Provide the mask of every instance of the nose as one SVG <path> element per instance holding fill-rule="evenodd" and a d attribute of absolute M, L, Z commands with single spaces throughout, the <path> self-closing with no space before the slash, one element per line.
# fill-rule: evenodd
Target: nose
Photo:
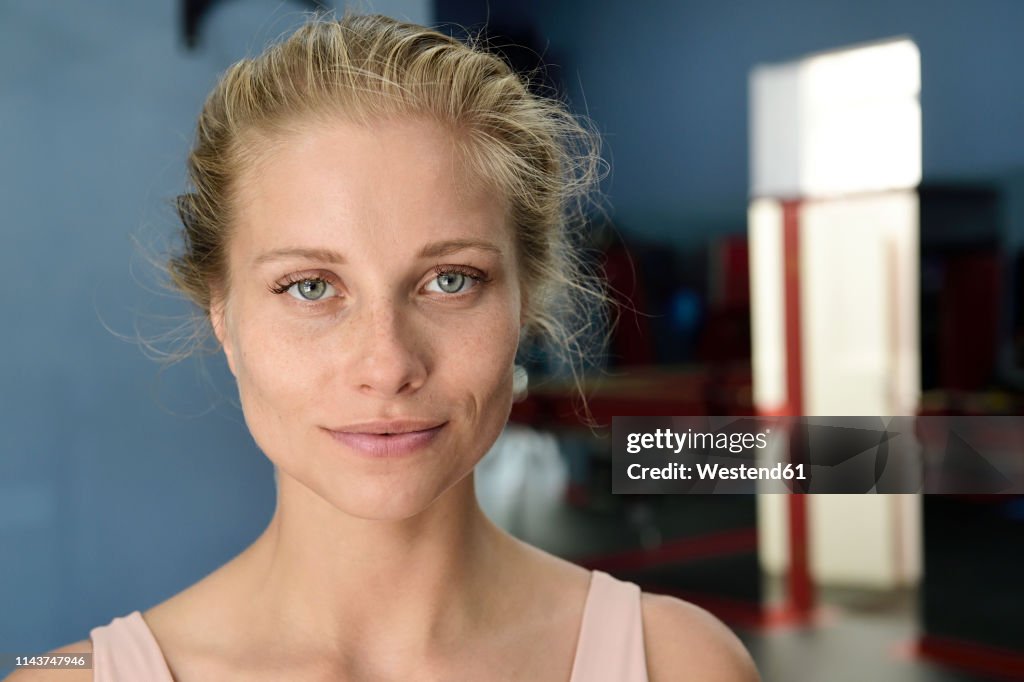
<path fill-rule="evenodd" d="M 428 373 L 427 356 L 427 347 L 410 314 L 391 302 L 378 301 L 366 306 L 356 320 L 350 336 L 352 340 L 352 368 L 351 381 L 359 392 L 369 396 L 388 397 L 414 393 L 424 384 Z"/>

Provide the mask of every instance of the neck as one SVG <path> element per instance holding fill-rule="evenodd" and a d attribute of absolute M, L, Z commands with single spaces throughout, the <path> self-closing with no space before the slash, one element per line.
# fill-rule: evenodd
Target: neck
<path fill-rule="evenodd" d="M 253 606 L 287 637 L 293 636 L 305 646 L 343 654 L 354 649 L 386 661 L 388 652 L 425 656 L 451 647 L 500 618 L 493 587 L 516 543 L 485 517 L 476 500 L 471 473 L 421 513 L 407 519 L 382 521 L 356 518 L 338 510 L 298 482 L 279 471 L 278 506 L 268 528 L 249 550 L 248 573 L 254 578 Z"/>

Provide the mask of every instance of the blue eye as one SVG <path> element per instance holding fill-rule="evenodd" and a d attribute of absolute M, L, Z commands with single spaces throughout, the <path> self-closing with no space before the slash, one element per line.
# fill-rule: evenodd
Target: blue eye
<path fill-rule="evenodd" d="M 445 294 L 456 294 L 463 293 L 473 288 L 482 281 L 486 281 L 485 276 L 459 270 L 437 269 L 434 278 L 428 285 L 428 290 Z"/>
<path fill-rule="evenodd" d="M 316 301 L 329 296 L 333 294 L 334 287 L 322 279 L 316 278 L 303 279 L 288 286 L 287 291 L 292 297 L 302 301 Z"/>
<path fill-rule="evenodd" d="M 441 290 L 447 293 L 458 293 L 469 278 L 461 273 L 443 273 L 436 278 L 436 282 Z"/>

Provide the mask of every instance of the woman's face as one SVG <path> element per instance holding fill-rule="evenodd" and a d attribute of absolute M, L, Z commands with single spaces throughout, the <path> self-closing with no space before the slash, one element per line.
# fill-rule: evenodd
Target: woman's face
<path fill-rule="evenodd" d="M 503 201 L 462 169 L 450 133 L 427 121 L 405 120 L 364 127 L 344 122 L 309 128 L 270 147 L 239 178 L 234 230 L 228 248 L 229 277 L 226 298 L 212 310 L 214 326 L 237 382 L 245 418 L 256 442 L 278 468 L 344 512 L 363 518 L 398 519 L 417 514 L 468 473 L 499 435 L 511 409 L 512 369 L 520 331 L 521 309 L 514 241 Z"/>

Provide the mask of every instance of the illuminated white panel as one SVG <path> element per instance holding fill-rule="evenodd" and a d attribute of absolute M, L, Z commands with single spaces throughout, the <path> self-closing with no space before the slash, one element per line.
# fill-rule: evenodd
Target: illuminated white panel
<path fill-rule="evenodd" d="M 918 323 L 918 200 L 915 191 L 900 191 L 804 203 L 800 212 L 800 278 L 804 395 L 805 412 L 810 415 L 912 415 L 919 398 Z M 920 574 L 919 523 L 920 500 L 914 495 L 859 496 L 855 495 L 811 496 L 809 511 L 812 573 L 826 583 L 887 587 L 912 583 Z"/>
<path fill-rule="evenodd" d="M 789 563 L 788 504 L 786 495 L 776 494 L 756 494 L 758 553 L 760 567 L 767 573 L 774 575 L 781 575 L 787 570 Z M 778 434 L 771 441 L 782 440 L 784 434 Z"/>
<path fill-rule="evenodd" d="M 806 203 L 800 209 L 800 285 L 804 404 L 804 412 L 809 415 L 880 415 L 911 414 L 918 398 L 917 325 L 917 262 L 918 202 L 914 192 L 896 192 Z"/>
<path fill-rule="evenodd" d="M 803 196 L 812 197 L 916 187 L 921 178 L 920 56 L 914 42 L 903 40 L 813 57 L 801 62 L 800 109 L 801 132 L 800 174 Z"/>
<path fill-rule="evenodd" d="M 810 542 L 809 556 L 811 573 L 829 584 L 878 589 L 890 589 L 907 583 L 909 578 L 897 572 L 897 525 L 895 521 L 893 498 L 901 497 L 894 495 L 873 495 L 829 494 L 831 495 L 808 495 L 808 519 Z"/>
<path fill-rule="evenodd" d="M 890 305 L 891 379 L 886 404 L 891 415 L 913 415 L 917 413 L 921 395 L 920 356 L 920 251 L 919 246 L 920 224 L 920 206 L 917 192 L 905 192 L 894 195 L 893 219 L 886 234 L 886 255 L 891 273 Z"/>
<path fill-rule="evenodd" d="M 750 79 L 750 180 L 753 197 L 799 197 L 801 164 L 800 153 L 800 63 L 756 67 Z"/>
<path fill-rule="evenodd" d="M 821 54 L 787 64 L 756 67 L 751 74 L 750 126 L 751 190 L 753 196 L 814 198 L 916 187 L 921 178 L 920 54 L 914 42 L 903 39 Z"/>
<path fill-rule="evenodd" d="M 783 229 L 782 205 L 772 199 L 753 200 L 748 211 L 750 264 L 753 403 L 760 412 L 775 412 L 787 403 L 786 382 L 786 368 Z"/>
<path fill-rule="evenodd" d="M 918 204 L 913 189 L 921 179 L 920 54 L 910 40 L 897 40 L 823 54 L 786 64 L 757 67 L 750 76 L 751 209 L 750 216 L 754 402 L 761 412 L 785 404 L 785 327 L 782 220 L 780 205 L 765 198 L 802 200 L 798 212 L 800 318 L 803 413 L 810 415 L 913 415 L 919 398 L 918 313 Z M 912 582 L 920 576 L 920 498 L 913 495 L 863 496 L 817 495 L 808 498 L 810 566 L 816 582 L 888 587 Z M 785 496 L 759 495 L 759 553 L 765 570 L 782 571 L 788 562 Z"/>

